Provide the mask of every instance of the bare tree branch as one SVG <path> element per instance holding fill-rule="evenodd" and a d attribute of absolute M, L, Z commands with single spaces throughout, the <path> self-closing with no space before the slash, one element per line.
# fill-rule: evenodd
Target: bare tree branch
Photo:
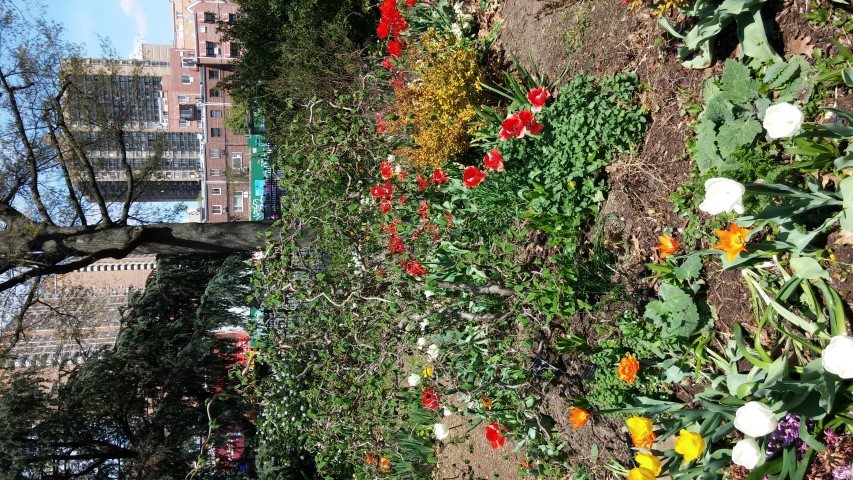
<path fill-rule="evenodd" d="M 12 86 L 8 81 L 7 75 L 0 69 L 0 85 L 7 94 L 10 112 L 14 119 L 15 124 L 19 134 L 18 139 L 24 147 L 29 166 L 30 188 L 32 199 L 44 223 L 51 225 L 55 225 L 43 203 L 38 187 L 38 183 L 39 167 L 36 152 L 31 140 L 28 135 L 20 108 L 17 102 L 16 91 L 29 87 L 28 85 L 20 86 Z"/>
<path fill-rule="evenodd" d="M 53 99 L 54 108 L 57 112 L 56 117 L 57 123 L 64 135 L 64 140 L 68 142 L 82 166 L 86 176 L 86 180 L 92 187 L 92 193 L 101 215 L 101 223 L 108 225 L 113 224 L 109 214 L 107 204 L 98 186 L 94 169 L 88 157 L 82 148 L 79 142 L 67 126 L 64 116 L 64 109 L 60 101 L 60 96 Z M 69 85 L 70 80 L 65 79 L 61 90 L 65 90 Z"/>
<path fill-rule="evenodd" d="M 72 181 L 71 174 L 67 166 L 63 151 L 56 135 L 55 129 L 50 120 L 49 116 L 46 116 L 46 121 L 48 124 L 48 129 L 50 140 L 56 149 L 58 160 L 57 162 L 62 172 L 64 182 L 68 191 L 68 199 L 82 225 L 87 225 L 88 221 L 82 208 Z"/>

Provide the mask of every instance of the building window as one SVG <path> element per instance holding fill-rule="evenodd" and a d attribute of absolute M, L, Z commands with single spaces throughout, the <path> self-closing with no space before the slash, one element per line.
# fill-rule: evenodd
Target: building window
<path fill-rule="evenodd" d="M 228 22 L 232 24 L 237 22 L 237 14 L 235 13 L 229 13 L 228 16 Z"/>
<path fill-rule="evenodd" d="M 178 103 L 180 104 L 184 104 L 188 103 L 188 97 L 184 95 L 178 95 Z"/>
<path fill-rule="evenodd" d="M 212 42 L 205 42 L 205 46 L 206 56 L 211 57 L 216 56 L 218 52 L 217 53 L 216 43 Z"/>
<path fill-rule="evenodd" d="M 181 105 L 179 109 L 179 115 L 180 119 L 187 120 L 191 120 L 195 119 L 195 107 L 191 105 Z"/>
<path fill-rule="evenodd" d="M 211 195 L 221 195 L 222 191 L 222 189 L 220 188 L 212 188 L 211 191 Z"/>
<path fill-rule="evenodd" d="M 210 136 L 213 137 L 221 137 L 222 135 L 222 129 L 217 127 L 210 129 Z"/>
<path fill-rule="evenodd" d="M 211 213 L 217 215 L 222 214 L 223 212 L 222 205 L 212 205 L 212 208 Z"/>
<path fill-rule="evenodd" d="M 209 93 L 209 97 L 214 98 L 216 98 L 220 97 L 220 90 L 218 89 L 210 89 Z"/>
<path fill-rule="evenodd" d="M 221 117 L 222 115 L 222 110 L 211 110 L 210 113 L 210 117 L 214 118 Z"/>
<path fill-rule="evenodd" d="M 201 26 L 199 27 L 200 33 L 206 33 L 207 31 L 207 27 L 205 26 Z"/>
<path fill-rule="evenodd" d="M 176 11 L 176 19 L 183 19 L 183 13 L 182 11 L 178 11 L 177 13 Z"/>
<path fill-rule="evenodd" d="M 181 76 L 181 80 L 182 84 L 191 84 L 192 82 L 192 76 L 189 74 L 182 74 Z"/>
<path fill-rule="evenodd" d="M 236 191 L 233 196 L 232 203 L 233 201 L 233 212 L 243 212 L 243 191 Z"/>
<path fill-rule="evenodd" d="M 221 177 L 222 175 L 222 170 L 220 169 L 211 169 L 210 172 L 210 176 L 213 177 Z"/>
<path fill-rule="evenodd" d="M 208 71 L 208 78 L 214 80 L 218 79 L 220 78 L 220 74 L 219 70 L 215 69 L 211 69 L 209 70 Z"/>
<path fill-rule="evenodd" d="M 243 164 L 242 163 L 242 152 L 232 152 L 231 159 L 231 164 L 232 168 L 237 169 L 242 169 Z"/>
<path fill-rule="evenodd" d="M 189 126 L 189 122 L 186 120 L 183 119 L 179 120 L 179 127 L 182 128 L 186 128 Z"/>
<path fill-rule="evenodd" d="M 197 61 L 193 58 L 183 58 L 181 59 L 182 65 L 183 67 L 187 68 L 191 68 L 195 66 Z"/>
<path fill-rule="evenodd" d="M 229 44 L 230 52 L 230 56 L 233 57 L 239 57 L 240 55 L 240 47 L 238 43 L 232 42 Z"/>
<path fill-rule="evenodd" d="M 216 21 L 216 16 L 214 12 L 204 12 L 204 22 L 208 23 L 212 23 Z"/>
<path fill-rule="evenodd" d="M 221 154 L 221 150 L 216 148 L 212 148 L 210 149 L 209 150 L 209 157 L 215 159 L 216 159 L 220 158 Z"/>

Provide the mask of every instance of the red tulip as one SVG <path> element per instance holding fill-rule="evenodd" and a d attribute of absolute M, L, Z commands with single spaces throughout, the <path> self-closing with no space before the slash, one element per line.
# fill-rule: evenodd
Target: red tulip
<path fill-rule="evenodd" d="M 433 173 L 432 180 L 433 184 L 442 184 L 446 183 L 450 181 L 449 177 L 447 177 L 444 169 L 435 169 Z"/>
<path fill-rule="evenodd" d="M 389 180 L 393 175 L 393 171 L 391 166 L 389 162 L 381 162 L 380 167 L 381 175 L 384 180 Z"/>
<path fill-rule="evenodd" d="M 435 409 L 439 405 L 440 396 L 431 389 L 423 389 L 422 396 L 422 402 L 424 406 L 428 409 Z"/>
<path fill-rule="evenodd" d="M 502 128 L 499 134 L 499 140 L 507 140 L 513 137 L 520 138 L 524 135 L 524 126 L 518 114 L 509 114 L 506 119 L 502 123 Z"/>
<path fill-rule="evenodd" d="M 499 172 L 504 171 L 504 167 L 503 158 L 501 154 L 496 147 L 493 150 L 489 151 L 486 155 L 484 159 L 484 168 L 491 170 L 495 170 Z"/>
<path fill-rule="evenodd" d="M 531 111 L 532 113 L 536 113 L 540 112 L 548 98 L 550 98 L 550 93 L 547 87 L 540 86 L 531 90 L 527 95 L 527 98 L 530 102 L 532 106 Z"/>
<path fill-rule="evenodd" d="M 426 180 L 423 175 L 419 175 L 417 179 L 417 188 L 422 192 L 424 192 L 428 184 Z"/>
<path fill-rule="evenodd" d="M 523 125 L 522 130 L 528 132 L 534 136 L 539 134 L 543 130 L 543 125 L 536 122 L 535 118 L 531 112 L 527 110 L 519 112 L 519 118 Z"/>
<path fill-rule="evenodd" d="M 502 435 L 501 431 L 508 431 L 507 427 L 501 425 L 495 422 L 492 422 L 485 427 L 485 435 L 487 440 L 491 442 L 492 448 L 496 449 L 501 447 L 505 444 L 506 438 Z"/>
<path fill-rule="evenodd" d="M 463 183 L 465 187 L 474 187 L 480 184 L 486 176 L 486 172 L 481 171 L 477 167 L 473 166 L 469 166 L 464 169 L 463 174 Z"/>
<path fill-rule="evenodd" d="M 392 40 L 388 42 L 387 48 L 390 56 L 397 58 L 402 55 L 402 48 L 401 50 L 402 44 L 396 40 Z"/>

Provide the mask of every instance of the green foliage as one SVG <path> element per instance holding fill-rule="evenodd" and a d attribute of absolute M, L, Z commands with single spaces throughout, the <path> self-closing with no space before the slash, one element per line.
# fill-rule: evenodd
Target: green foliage
<path fill-rule="evenodd" d="M 161 257 L 144 293 L 132 298 L 113 349 L 97 352 L 58 382 L 47 388 L 39 387 L 41 379 L 18 377 L 0 390 L 0 426 L 4 472 L 26 479 L 48 469 L 64 476 L 89 468 L 98 479 L 120 475 L 183 480 L 201 453 L 193 440 L 209 434 L 208 414 L 205 405 L 215 394 L 209 385 L 221 386 L 225 397 L 211 409 L 212 420 L 223 428 L 211 430 L 210 445 L 221 445 L 224 434 L 240 428 L 250 449 L 254 427 L 247 417 L 249 408 L 227 383 L 229 356 L 234 350 L 233 340 L 216 339 L 213 330 L 224 325 L 238 325 L 241 317 L 231 312 L 244 305 L 240 285 L 247 280 L 240 275 L 245 265 L 241 258 L 197 257 Z M 27 414 L 18 412 L 23 405 Z"/>
<path fill-rule="evenodd" d="M 229 89 L 234 97 L 247 102 L 257 101 L 263 112 L 278 112 L 290 105 L 305 105 L 314 98 L 332 100 L 337 93 L 346 94 L 356 89 L 363 62 L 359 52 L 364 43 L 374 35 L 375 22 L 378 12 L 367 4 L 353 1 L 321 0 L 298 1 L 288 0 L 239 0 L 240 11 L 238 21 L 234 24 L 222 22 L 217 26 L 223 33 L 223 40 L 240 42 L 242 55 L 237 59 L 235 73 L 222 80 L 220 85 Z M 268 118 L 274 125 L 277 118 Z M 275 130 L 271 124 L 268 129 Z"/>
<path fill-rule="evenodd" d="M 678 288 L 667 283 L 661 283 L 659 291 L 660 300 L 651 301 L 646 306 L 644 317 L 649 320 L 660 332 L 663 339 L 682 340 L 690 337 L 697 330 L 700 320 L 699 313 L 691 295 Z"/>
<path fill-rule="evenodd" d="M 778 62 L 767 68 L 762 80 L 755 79 L 747 66 L 734 60 L 726 60 L 722 76 L 704 81 L 702 92 L 705 108 L 699 116 L 695 128 L 697 136 L 693 156 L 700 173 L 715 169 L 717 175 L 729 176 L 729 172 L 739 166 L 748 167 L 755 158 L 742 159 L 738 163 L 738 156 L 755 157 L 750 152 L 756 145 L 763 131 L 760 119 L 771 102 L 770 95 L 774 93 L 774 103 L 797 100 L 805 102 L 810 97 L 812 68 L 803 57 L 794 57 L 787 62 Z"/>
<path fill-rule="evenodd" d="M 597 211 L 607 189 L 603 169 L 613 158 L 639 142 L 646 126 L 645 110 L 635 104 L 636 74 L 618 74 L 597 84 L 593 77 L 580 74 L 559 90 L 554 102 L 543 110 L 542 118 L 545 128 L 541 136 L 514 139 L 501 143 L 499 147 L 507 161 L 517 162 L 528 181 L 521 194 L 529 203 L 532 226 L 567 240 L 569 244 L 576 244 L 582 229 Z"/>
<path fill-rule="evenodd" d="M 731 23 L 736 22 L 741 61 L 745 57 L 751 66 L 757 67 L 765 63 L 782 61 L 779 55 L 770 47 L 761 10 L 767 0 L 697 0 L 688 6 L 679 9 L 686 15 L 697 19 L 695 26 L 687 33 L 683 35 L 675 31 L 663 15 L 660 19 L 660 23 L 669 33 L 683 41 L 684 45 L 678 48 L 678 53 L 683 65 L 687 67 L 701 69 L 709 67 L 712 63 L 715 38 Z"/>

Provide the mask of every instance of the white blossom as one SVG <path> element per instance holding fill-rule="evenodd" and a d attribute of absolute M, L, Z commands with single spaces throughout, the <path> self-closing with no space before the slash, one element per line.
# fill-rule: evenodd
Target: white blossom
<path fill-rule="evenodd" d="M 729 213 L 733 211 L 739 214 L 743 214 L 744 210 L 742 198 L 746 188 L 738 182 L 725 178 L 717 177 L 709 179 L 705 183 L 705 197 L 702 203 L 697 207 L 701 210 L 711 215 L 716 215 L 723 212 Z"/>

